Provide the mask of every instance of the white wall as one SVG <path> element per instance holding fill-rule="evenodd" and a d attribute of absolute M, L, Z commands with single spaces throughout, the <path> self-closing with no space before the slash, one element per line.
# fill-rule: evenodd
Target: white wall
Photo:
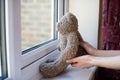
<path fill-rule="evenodd" d="M 78 21 L 79 26 L 79 30 L 84 40 L 88 42 L 94 46 L 95 47 L 97 47 L 97 43 L 98 39 L 97 40 L 98 36 L 98 24 L 99 10 L 99 0 L 69 0 L 69 12 L 71 12 L 76 15 L 76 18 L 77 16 L 79 23 Z"/>

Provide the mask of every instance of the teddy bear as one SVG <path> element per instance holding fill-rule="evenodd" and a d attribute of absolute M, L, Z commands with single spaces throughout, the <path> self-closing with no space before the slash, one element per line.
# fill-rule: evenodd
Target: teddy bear
<path fill-rule="evenodd" d="M 60 53 L 59 57 L 55 60 L 52 61 L 52 58 L 51 61 L 47 60 L 45 62 L 41 63 L 39 68 L 40 72 L 43 76 L 48 78 L 57 76 L 58 75 L 64 71 L 67 67 L 70 64 L 66 63 L 66 60 L 71 59 L 78 56 L 86 54 L 86 51 L 81 47 L 80 47 L 79 43 L 83 41 L 84 41 L 78 30 L 78 21 L 75 15 L 69 12 L 65 14 L 60 20 L 57 24 L 57 31 L 59 32 L 60 38 L 59 46 L 60 48 Z"/>

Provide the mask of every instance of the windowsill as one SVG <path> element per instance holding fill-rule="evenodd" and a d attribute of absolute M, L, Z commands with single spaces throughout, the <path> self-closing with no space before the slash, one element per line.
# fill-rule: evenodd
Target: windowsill
<path fill-rule="evenodd" d="M 91 78 L 93 75 L 96 69 L 96 67 L 93 67 L 89 69 L 82 69 L 74 68 L 69 65 L 67 69 L 65 69 L 65 71 L 61 74 L 53 78 L 42 78 L 42 74 L 40 74 L 39 69 L 40 62 L 41 63 L 45 61 L 45 60 L 49 58 L 53 59 L 58 57 L 60 54 L 58 50 L 56 50 L 54 51 L 49 54 L 38 60 L 26 67 L 22 69 L 21 73 L 22 75 L 22 80 L 91 80 Z"/>
<path fill-rule="evenodd" d="M 90 80 L 93 76 L 96 69 L 96 67 L 93 67 L 88 69 L 84 69 L 74 68 L 70 66 L 68 66 L 68 67 L 65 71 L 65 72 L 58 76 L 53 78 L 44 78 L 40 80 Z"/>

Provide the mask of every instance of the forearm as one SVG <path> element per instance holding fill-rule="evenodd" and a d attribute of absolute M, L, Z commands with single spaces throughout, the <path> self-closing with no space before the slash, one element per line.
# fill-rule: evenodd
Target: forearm
<path fill-rule="evenodd" d="M 116 56 L 112 57 L 93 57 L 93 59 L 91 63 L 92 64 L 95 66 L 103 67 L 107 68 L 120 70 L 120 56 Z"/>
<path fill-rule="evenodd" d="M 110 56 L 108 57 L 113 56 L 120 56 L 120 50 L 99 50 L 95 49 L 88 54 L 95 56 L 107 57 Z"/>
<path fill-rule="evenodd" d="M 93 46 L 86 42 L 81 42 L 80 44 L 90 55 L 97 56 L 105 57 L 110 56 L 116 56 L 120 55 L 120 50 L 99 50 L 93 47 Z"/>

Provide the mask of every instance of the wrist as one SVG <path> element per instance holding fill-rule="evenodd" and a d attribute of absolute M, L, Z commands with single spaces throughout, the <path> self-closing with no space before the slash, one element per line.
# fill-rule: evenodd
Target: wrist
<path fill-rule="evenodd" d="M 94 48 L 90 50 L 89 53 L 91 55 L 96 56 L 99 51 L 100 50 L 98 50 Z"/>
<path fill-rule="evenodd" d="M 91 66 L 96 66 L 96 57 L 94 56 L 88 55 L 88 60 L 89 58 L 88 64 L 93 65 Z"/>
<path fill-rule="evenodd" d="M 100 62 L 99 64 L 99 57 L 92 56 L 91 61 L 91 65 L 95 66 L 99 66 Z"/>
<path fill-rule="evenodd" d="M 92 64 L 95 66 L 103 67 L 103 63 L 107 60 L 106 59 L 105 57 L 94 57 L 92 60 Z"/>

